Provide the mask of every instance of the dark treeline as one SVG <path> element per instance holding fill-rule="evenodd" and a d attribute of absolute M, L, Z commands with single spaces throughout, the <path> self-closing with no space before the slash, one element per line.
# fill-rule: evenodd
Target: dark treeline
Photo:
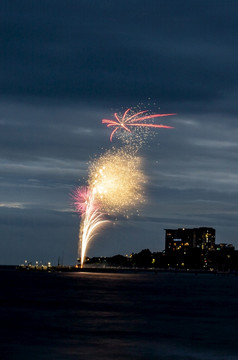
<path fill-rule="evenodd" d="M 129 256 L 117 255 L 110 257 L 95 257 L 86 259 L 86 264 L 90 266 L 91 265 L 99 264 L 107 266 L 125 267 L 134 268 L 132 267 L 141 268 L 181 269 L 203 269 L 213 271 L 238 271 L 238 252 L 234 248 L 232 249 L 226 248 L 218 250 L 204 252 L 200 249 L 196 248 L 187 251 L 185 255 L 183 251 L 176 251 L 170 254 L 165 254 L 165 252 L 152 252 L 148 249 L 144 249 L 138 253 L 133 253 Z"/>

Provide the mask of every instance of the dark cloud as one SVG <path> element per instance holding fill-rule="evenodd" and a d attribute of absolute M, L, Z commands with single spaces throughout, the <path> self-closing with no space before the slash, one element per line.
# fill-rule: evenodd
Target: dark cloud
<path fill-rule="evenodd" d="M 149 248 L 154 251 L 164 249 L 164 227 L 214 226 L 217 230 L 217 241 L 232 242 L 238 247 L 236 235 L 237 203 L 238 198 L 237 185 L 238 174 L 237 165 L 237 110 L 238 76 L 236 71 L 238 56 L 236 41 L 238 33 L 237 13 L 238 7 L 237 1 L 179 1 L 174 0 L 124 1 L 55 1 L 11 1 L 3 0 L 0 5 L 0 25 L 1 34 L 0 53 L 0 90 L 1 94 L 0 113 L 0 225 L 2 248 L 0 262 L 16 263 L 27 257 L 57 258 L 63 251 L 67 262 L 74 263 L 77 251 L 77 237 L 78 217 L 72 214 L 69 194 L 73 187 L 87 182 L 87 170 L 89 160 L 111 146 L 109 142 L 109 130 L 103 127 L 100 119 L 112 117 L 115 111 L 121 111 L 139 104 L 156 112 L 177 112 L 177 116 L 165 118 L 160 122 L 175 126 L 173 130 L 160 129 L 141 152 L 149 182 L 146 191 L 148 201 L 138 218 L 120 219 L 116 224 L 108 226 L 91 245 L 89 255 L 112 255 L 119 252 L 124 253 Z M 120 146 L 120 141 L 115 139 L 114 145 Z"/>
<path fill-rule="evenodd" d="M 222 97 L 224 93 L 237 89 L 237 75 L 236 68 L 238 52 L 234 44 L 238 28 L 236 19 L 237 3 L 231 0 L 227 5 L 222 1 L 195 1 L 192 5 L 186 0 L 178 2 L 174 1 L 124 2 L 89 2 L 63 1 L 39 2 L 21 2 L 21 7 L 16 0 L 9 4 L 4 0 L 5 8 L 1 19 L 3 39 L 1 53 L 1 95 L 27 97 L 41 97 L 96 100 L 115 102 L 138 101 L 149 95 L 164 102 L 182 101 L 201 101 L 205 102 Z"/>

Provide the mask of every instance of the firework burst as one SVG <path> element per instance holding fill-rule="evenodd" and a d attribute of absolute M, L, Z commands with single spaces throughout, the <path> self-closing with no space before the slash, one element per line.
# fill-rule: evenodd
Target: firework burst
<path fill-rule="evenodd" d="M 131 210 L 144 202 L 144 185 L 147 181 L 142 169 L 143 163 L 141 158 L 135 154 L 135 149 L 129 146 L 124 146 L 123 148 L 117 149 L 111 149 L 92 163 L 89 170 L 89 187 L 93 189 L 95 195 L 95 199 L 99 202 L 102 209 L 109 214 L 123 213 L 125 215 L 129 215 Z"/>
<path fill-rule="evenodd" d="M 126 140 L 126 145 L 119 149 L 113 148 L 90 163 L 88 185 L 87 187 L 76 188 L 71 195 L 75 209 L 81 217 L 79 236 L 79 241 L 78 254 L 81 259 L 81 267 L 83 267 L 87 248 L 89 243 L 96 234 L 98 229 L 106 222 L 105 215 L 111 215 L 122 214 L 127 216 L 132 214 L 134 208 L 138 214 L 138 206 L 145 202 L 144 195 L 144 185 L 147 180 L 142 169 L 143 165 L 142 160 L 137 153 L 147 135 L 147 131 L 151 128 L 173 128 L 170 126 L 145 122 L 160 117 L 170 116 L 176 114 L 159 114 L 149 115 L 147 110 L 134 112 L 128 108 L 123 115 L 114 114 L 115 120 L 103 119 L 102 123 L 106 124 L 108 128 L 112 129 L 110 137 L 110 141 L 112 141 L 114 134 L 121 130 L 127 133 L 131 133 L 133 128 L 137 130 L 136 141 Z"/>
<path fill-rule="evenodd" d="M 133 148 L 127 146 L 120 149 L 111 149 L 97 159 L 92 162 L 89 171 L 89 183 L 88 187 L 77 188 L 71 195 L 75 209 L 81 217 L 81 221 L 79 235 L 78 255 L 81 259 L 81 267 L 83 267 L 87 248 L 90 242 L 97 233 L 97 231 L 104 223 L 108 222 L 104 214 L 123 214 L 128 217 L 130 211 L 138 205 L 144 202 L 144 195 L 143 186 L 146 180 L 142 170 L 142 161 L 140 157 L 136 156 Z"/>
<path fill-rule="evenodd" d="M 120 129 L 129 132 L 131 132 L 131 127 L 152 128 L 174 128 L 166 125 L 141 122 L 151 119 L 159 117 L 163 117 L 175 115 L 174 113 L 168 114 L 159 114 L 149 115 L 147 110 L 142 111 L 134 113 L 132 113 L 132 109 L 128 108 L 121 117 L 120 115 L 119 117 L 118 113 L 114 113 L 114 120 L 108 119 L 102 119 L 102 123 L 107 125 L 108 128 L 112 128 L 112 132 L 110 136 L 110 141 L 112 142 L 113 137 L 116 132 Z"/>
<path fill-rule="evenodd" d="M 87 211 L 88 205 L 90 201 L 90 198 L 92 194 L 88 187 L 78 187 L 72 192 L 71 196 L 76 213 L 77 212 L 81 215 L 82 215 Z"/>

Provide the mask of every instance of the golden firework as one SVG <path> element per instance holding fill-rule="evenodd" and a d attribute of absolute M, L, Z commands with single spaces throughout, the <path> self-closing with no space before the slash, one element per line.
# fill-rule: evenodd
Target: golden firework
<path fill-rule="evenodd" d="M 128 214 L 128 211 L 140 204 L 144 202 L 144 185 L 146 181 L 145 175 L 143 174 L 142 167 L 143 166 L 141 157 L 135 155 L 135 150 L 129 146 L 118 149 L 113 149 L 108 151 L 93 162 L 92 163 L 89 170 L 89 188 L 93 191 L 95 198 L 99 201 L 104 212 L 111 214 L 121 213 Z"/>

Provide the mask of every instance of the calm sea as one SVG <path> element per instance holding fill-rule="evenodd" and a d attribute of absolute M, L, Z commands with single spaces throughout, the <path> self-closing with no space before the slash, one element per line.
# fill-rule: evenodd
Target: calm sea
<path fill-rule="evenodd" d="M 230 275 L 167 273 L 133 274 L 63 273 L 0 271 L 1 290 L 0 301 L 0 360 L 52 360 L 56 359 L 89 360 L 128 360 L 151 360 L 155 359 L 168 360 L 238 360 L 238 277 Z"/>

